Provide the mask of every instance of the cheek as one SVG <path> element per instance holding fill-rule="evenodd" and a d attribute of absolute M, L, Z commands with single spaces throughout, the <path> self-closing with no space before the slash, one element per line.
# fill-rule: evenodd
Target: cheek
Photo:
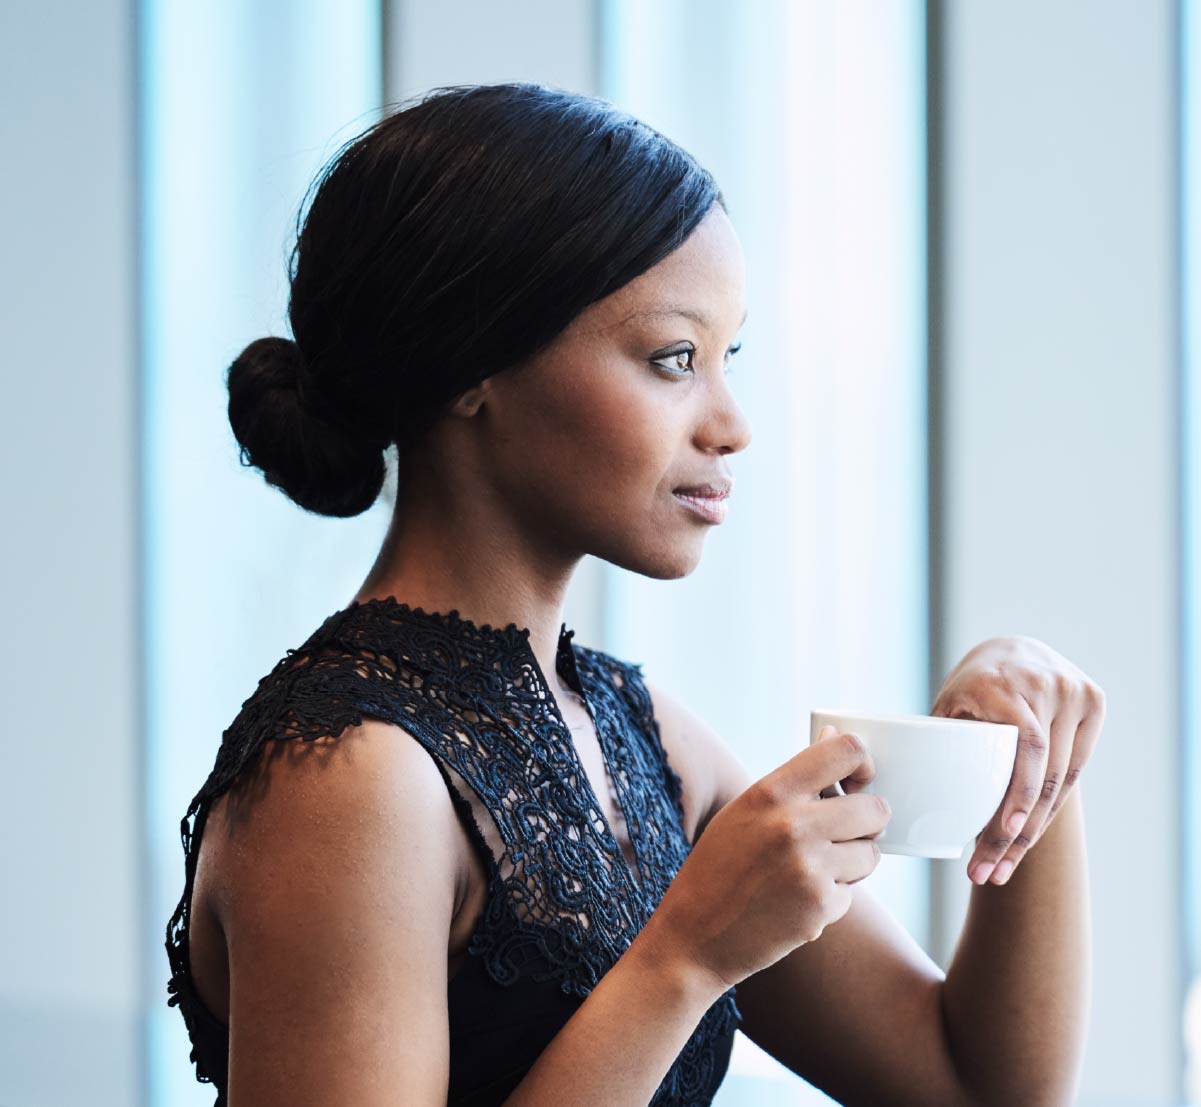
<path fill-rule="evenodd" d="M 507 424 L 505 445 L 500 454 L 506 496 L 533 528 L 550 526 L 549 539 L 564 548 L 590 554 L 637 573 L 661 579 L 677 579 L 693 571 L 705 529 L 687 515 L 671 497 L 672 480 L 680 476 L 679 458 L 687 441 L 687 427 L 682 423 L 683 405 L 669 382 L 636 379 L 637 375 L 619 366 L 608 368 L 602 384 L 583 375 L 559 387 L 528 394 L 516 420 Z"/>
<path fill-rule="evenodd" d="M 544 397 L 530 430 L 531 441 L 539 441 L 540 462 L 554 478 L 571 484 L 577 497 L 583 492 L 602 501 L 633 500 L 644 503 L 660 491 L 670 471 L 675 445 L 671 424 L 654 389 L 630 379 L 631 374 L 612 369 L 609 378 L 624 385 L 589 384 Z"/>

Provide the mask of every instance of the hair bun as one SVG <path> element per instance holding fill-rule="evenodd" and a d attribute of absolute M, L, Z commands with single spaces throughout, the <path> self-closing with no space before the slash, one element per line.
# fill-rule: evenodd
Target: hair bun
<path fill-rule="evenodd" d="M 304 369 L 304 357 L 298 345 L 292 338 L 269 336 L 252 341 L 243 352 L 243 356 L 248 356 L 254 359 L 259 372 L 272 378 L 273 383 L 284 388 L 298 380 Z"/>
<path fill-rule="evenodd" d="M 240 449 L 240 463 L 260 469 L 268 483 L 280 489 L 302 508 L 321 515 L 347 517 L 360 514 L 374 503 L 383 485 L 385 470 L 382 446 L 366 436 L 356 436 L 320 416 L 309 395 L 311 383 L 302 351 L 293 339 L 273 336 L 253 340 L 231 364 L 227 374 L 229 420 Z"/>

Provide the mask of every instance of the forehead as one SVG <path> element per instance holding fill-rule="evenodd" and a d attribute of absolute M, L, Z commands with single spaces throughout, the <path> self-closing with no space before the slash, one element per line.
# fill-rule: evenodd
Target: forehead
<path fill-rule="evenodd" d="M 663 303 L 654 305 L 644 310 L 636 310 L 620 321 L 624 324 L 646 319 L 684 317 L 692 320 L 704 328 L 715 329 L 720 325 L 720 319 L 710 312 L 687 303 Z M 747 316 L 747 310 L 745 307 L 738 325 L 745 323 Z"/>
<path fill-rule="evenodd" d="M 715 205 L 682 245 L 651 268 L 588 309 L 592 317 L 588 329 L 607 329 L 635 325 L 643 321 L 682 316 L 693 320 L 702 327 L 713 330 L 732 324 L 739 327 L 745 319 L 744 298 L 744 264 L 740 242 L 724 210 Z"/>

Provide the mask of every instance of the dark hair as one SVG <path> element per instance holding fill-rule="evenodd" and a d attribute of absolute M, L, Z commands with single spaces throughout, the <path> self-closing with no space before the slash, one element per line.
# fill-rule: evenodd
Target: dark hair
<path fill-rule="evenodd" d="M 318 514 L 346 517 L 366 511 L 379 495 L 385 475 L 384 452 L 394 441 L 400 463 L 455 397 L 491 374 L 522 363 L 551 341 L 588 305 L 617 290 L 680 246 L 714 203 L 726 206 L 713 178 L 692 156 L 657 131 L 603 99 L 534 83 L 443 86 L 383 118 L 340 148 L 307 191 L 316 189 L 291 254 L 289 318 L 295 340 L 268 337 L 251 342 L 228 368 L 229 416 L 244 465 L 253 465 L 300 506 Z"/>

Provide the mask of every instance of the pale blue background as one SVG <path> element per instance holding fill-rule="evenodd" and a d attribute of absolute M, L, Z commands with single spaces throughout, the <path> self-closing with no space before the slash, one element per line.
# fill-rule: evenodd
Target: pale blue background
<path fill-rule="evenodd" d="M 1101 744 L 1083 780 L 1093 901 L 1094 991 L 1080 1102 L 1089 1107 L 1201 1103 L 1201 769 L 1198 690 L 1201 481 L 1198 316 L 1199 22 L 1187 0 L 1035 0 L 957 5 L 911 0 L 531 0 L 513 5 L 352 0 L 189 4 L 168 0 L 0 6 L 4 240 L 0 261 L 3 374 L 4 604 L 11 618 L 0 673 L 8 786 L 0 812 L 0 1104 L 207 1104 L 213 1091 L 194 1082 L 179 1012 L 166 1007 L 165 923 L 183 885 L 178 819 L 211 765 L 220 733 L 263 672 L 358 586 L 382 536 L 388 499 L 353 521 L 312 518 L 239 466 L 224 411 L 223 368 L 251 337 L 284 332 L 285 264 L 296 205 L 322 162 L 388 102 L 444 82 L 530 78 L 609 96 L 692 149 L 720 178 L 747 254 L 750 314 L 733 378 L 755 430 L 751 449 L 734 459 L 741 497 L 690 579 L 652 583 L 589 560 L 574 587 L 568 617 L 581 639 L 638 660 L 712 722 L 760 774 L 806 741 L 808 708 L 855 701 L 904 712 L 927 710 L 946 668 L 982 637 L 1025 632 L 1056 647 L 1107 688 L 1109 713 Z M 960 863 L 887 858 L 868 883 L 941 967 L 950 961 L 969 889 Z M 719 1104 L 802 1104 L 825 1099 L 740 1037 Z"/>

